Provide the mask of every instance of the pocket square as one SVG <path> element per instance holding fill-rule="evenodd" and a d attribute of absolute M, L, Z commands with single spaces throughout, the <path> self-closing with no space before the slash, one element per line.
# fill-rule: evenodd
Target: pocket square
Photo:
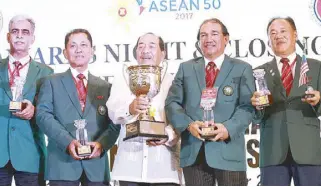
<path fill-rule="evenodd" d="M 104 97 L 105 96 L 99 95 L 97 97 L 98 100 L 102 100 Z"/>

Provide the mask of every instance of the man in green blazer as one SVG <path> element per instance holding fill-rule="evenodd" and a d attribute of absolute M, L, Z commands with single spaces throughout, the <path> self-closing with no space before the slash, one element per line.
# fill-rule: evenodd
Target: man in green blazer
<path fill-rule="evenodd" d="M 70 69 L 65 72 L 51 76 L 45 79 L 43 85 L 41 86 L 38 101 L 36 119 L 39 126 L 48 137 L 48 153 L 46 161 L 46 177 L 50 185 L 67 186 L 78 186 L 78 184 L 91 186 L 96 185 L 107 185 L 110 180 L 109 173 L 109 168 L 107 152 L 113 145 L 118 138 L 119 130 L 119 126 L 115 126 L 109 118 L 107 109 L 105 104 L 109 96 L 111 85 L 105 81 L 91 74 L 88 70 L 88 64 L 94 53 L 92 42 L 92 38 L 89 32 L 84 29 L 75 29 L 68 33 L 65 38 L 65 45 L 64 54 L 70 65 Z M 81 145 L 76 133 L 75 120 L 80 120 L 82 119 L 86 120 L 86 127 L 88 140 L 87 145 L 91 145 L 92 153 L 88 156 L 80 156 L 77 151 Z"/>
<path fill-rule="evenodd" d="M 8 42 L 10 45 L 10 55 L 0 63 L 0 140 L 0 185 L 5 185 L 10 186 L 12 182 L 12 177 L 14 176 L 16 185 L 31 185 L 36 186 L 45 184 L 43 179 L 44 161 L 46 150 L 44 134 L 39 129 L 35 122 L 34 116 L 35 112 L 35 104 L 42 78 L 53 73 L 51 68 L 35 61 L 29 56 L 29 48 L 33 43 L 35 38 L 34 34 L 35 28 L 35 23 L 32 18 L 27 16 L 17 15 L 10 20 L 9 25 L 9 32 L 7 35 Z M 16 78 L 20 78 L 24 80 L 22 95 L 23 102 L 26 106 L 21 112 L 9 112 L 9 104 L 15 96 L 19 95 L 14 91 Z"/>
<path fill-rule="evenodd" d="M 224 54 L 224 50 L 229 40 L 229 34 L 226 27 L 220 20 L 214 18 L 204 21 L 201 25 L 199 30 L 198 39 L 200 42 L 200 48 L 204 57 L 190 60 L 181 64 L 167 96 L 165 107 L 166 115 L 169 121 L 181 135 L 181 142 L 180 163 L 183 169 L 186 185 L 203 185 L 210 186 L 215 185 L 217 179 L 218 185 L 247 185 L 246 168 L 245 145 L 244 134 L 246 129 L 252 120 L 254 109 L 251 105 L 250 99 L 254 89 L 254 84 L 252 68 L 249 64 L 240 60 L 233 59 Z M 200 137 L 201 133 L 200 128 L 204 126 L 203 119 L 203 110 L 200 105 L 202 89 L 217 87 L 218 89 L 216 104 L 213 108 L 214 112 L 214 119 L 217 130 L 215 130 L 216 137 L 210 141 L 205 141 Z"/>
<path fill-rule="evenodd" d="M 272 61 L 268 62 L 256 68 L 265 70 L 265 78 L 273 99 L 271 105 L 264 108 L 259 107 L 258 97 L 260 96 L 260 92 L 255 92 L 252 98 L 252 103 L 257 109 L 254 123 L 260 124 L 260 153 L 261 185 L 285 186 L 289 186 L 292 178 L 295 185 L 302 185 L 306 186 L 315 185 L 321 185 L 321 169 L 320 122 L 318 118 L 320 114 L 321 66 L 321 62 L 313 59 L 306 59 L 310 71 L 306 72 L 308 84 L 300 85 L 300 74 L 302 62 L 302 57 L 296 54 L 297 29 L 293 19 L 289 17 L 285 18 L 274 18 L 268 23 L 267 30 L 270 46 L 275 55 Z M 313 86 L 314 91 L 307 92 L 307 85 Z M 313 97 L 305 99 L 301 98 L 306 94 L 312 94 Z"/>

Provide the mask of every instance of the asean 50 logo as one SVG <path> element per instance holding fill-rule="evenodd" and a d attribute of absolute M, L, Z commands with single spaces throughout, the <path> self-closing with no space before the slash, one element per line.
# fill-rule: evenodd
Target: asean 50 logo
<path fill-rule="evenodd" d="M 139 18 L 140 14 L 142 14 L 144 8 L 140 8 L 142 9 L 137 8 L 137 3 L 138 3 L 142 4 L 141 0 L 117 0 L 110 4 L 111 5 L 108 10 L 108 16 L 111 16 L 116 27 L 119 27 L 127 32 L 129 32 L 131 27 L 134 26 Z"/>
<path fill-rule="evenodd" d="M 192 19 L 193 18 L 193 14 L 197 12 L 208 11 L 213 11 L 219 9 L 221 6 L 221 0 L 136 0 L 136 2 L 139 8 L 139 15 L 141 15 L 149 13 L 168 13 L 175 14 L 174 18 L 180 20 Z"/>

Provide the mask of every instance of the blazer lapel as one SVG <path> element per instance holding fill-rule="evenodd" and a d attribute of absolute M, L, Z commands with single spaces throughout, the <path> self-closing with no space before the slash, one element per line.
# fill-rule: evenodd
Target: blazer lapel
<path fill-rule="evenodd" d="M 3 63 L 0 63 L 0 78 L 1 86 L 4 90 L 10 99 L 11 101 L 12 99 L 12 95 L 11 90 L 9 84 L 8 67 L 8 65 L 9 59 L 7 58 L 3 60 Z"/>
<path fill-rule="evenodd" d="M 24 85 L 23 92 L 23 96 L 25 96 L 28 92 L 30 88 L 31 88 L 33 84 L 36 84 L 36 78 L 37 78 L 40 71 L 40 69 L 36 63 L 32 60 L 29 65 L 28 72 L 26 77 L 26 81 Z"/>
<path fill-rule="evenodd" d="M 281 95 L 284 100 L 286 97 L 286 92 L 285 90 L 282 82 L 280 73 L 278 69 L 276 60 L 275 58 L 270 62 L 268 64 L 270 68 L 267 73 L 271 75 L 271 78 L 274 85 L 271 85 L 271 87 L 269 87 L 270 91 L 274 92 L 280 92 Z M 272 92 L 272 95 L 276 95 L 278 94 L 273 94 Z"/>
<path fill-rule="evenodd" d="M 222 65 L 217 78 L 216 79 L 215 84 L 214 82 L 214 86 L 219 88 L 223 83 L 224 81 L 228 76 L 234 65 L 233 64 L 231 61 L 230 56 L 229 58 L 226 54 Z"/>
<path fill-rule="evenodd" d="M 202 90 L 206 88 L 205 77 L 205 63 L 204 58 L 201 58 L 197 60 L 196 61 L 193 66 L 195 71 L 196 76 L 198 81 L 199 87 L 202 93 Z"/>
<path fill-rule="evenodd" d="M 84 113 L 84 116 L 86 116 L 90 110 L 90 108 L 92 104 L 93 103 L 94 103 L 95 96 L 97 95 L 97 90 L 98 86 L 97 84 L 96 77 L 95 77 L 89 73 L 88 74 L 87 91 L 86 101 Z"/>
<path fill-rule="evenodd" d="M 80 116 L 82 117 L 83 115 L 80 104 L 78 97 L 77 89 L 72 76 L 71 70 L 70 69 L 64 73 L 61 79 L 61 80 L 70 99 Z"/>

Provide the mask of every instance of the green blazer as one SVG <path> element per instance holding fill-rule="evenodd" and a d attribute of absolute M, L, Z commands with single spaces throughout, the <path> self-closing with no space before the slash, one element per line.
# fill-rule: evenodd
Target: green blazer
<path fill-rule="evenodd" d="M 48 137 L 48 153 L 46 161 L 46 167 L 45 178 L 48 180 L 78 180 L 84 170 L 89 180 L 93 182 L 110 181 L 108 158 L 107 151 L 113 146 L 119 135 L 120 126 L 112 123 L 108 116 L 108 112 L 106 106 L 106 102 L 109 96 L 111 85 L 105 81 L 99 78 L 94 76 L 89 73 L 88 79 L 86 104 L 84 112 L 82 112 L 78 98 L 77 91 L 70 69 L 68 71 L 58 74 L 46 78 L 40 89 L 38 101 L 36 119 L 39 126 Z M 67 152 L 67 148 L 71 141 L 76 138 L 76 128 L 73 120 L 86 119 L 87 123 L 86 128 L 88 132 L 88 137 L 89 141 L 97 141 L 101 143 L 105 151 L 99 158 L 79 161 L 72 158 Z"/>
<path fill-rule="evenodd" d="M 8 71 L 8 57 L 0 62 L 0 137 L 0 167 L 4 167 L 8 162 L 10 160 L 14 168 L 19 171 L 36 173 L 44 171 L 44 159 L 46 152 L 45 140 L 44 135 L 39 129 L 35 122 L 34 118 L 30 120 L 24 120 L 14 116 L 9 110 L 9 103 L 12 99 L 12 94 L 9 86 Z M 32 60 L 29 65 L 26 82 L 23 89 L 23 98 L 35 103 L 35 99 L 38 93 L 41 84 L 42 78 L 53 73 L 53 70 L 48 66 Z"/>
<path fill-rule="evenodd" d="M 219 169 L 235 171 L 245 171 L 246 167 L 245 146 L 244 133 L 253 118 L 254 109 L 250 103 L 250 99 L 254 90 L 254 84 L 252 68 L 249 64 L 242 61 L 225 56 L 225 58 L 217 78 L 214 86 L 219 88 L 216 104 L 214 110 L 215 123 L 223 123 L 229 132 L 230 141 L 209 142 L 205 142 L 205 149 L 206 161 L 210 167 Z M 181 144 L 180 161 L 181 167 L 191 166 L 196 159 L 203 142 L 192 136 L 186 128 L 192 122 L 197 120 L 202 121 L 203 111 L 200 107 L 201 91 L 206 87 L 205 80 L 205 63 L 203 58 L 197 58 L 180 64 L 178 71 L 167 96 L 165 108 L 166 114 L 169 121 L 181 135 Z M 233 92 L 231 95 L 224 93 L 224 88 L 232 88 Z"/>
<path fill-rule="evenodd" d="M 306 90 L 306 85 L 299 87 L 299 78 L 302 59 L 298 54 L 297 59 L 294 77 L 293 85 L 289 96 L 286 96 L 286 92 L 282 84 L 281 77 L 275 59 L 260 66 L 256 69 L 265 69 L 265 77 L 268 87 L 272 94 L 273 100 L 273 104 L 267 107 L 262 111 L 257 111 L 254 123 L 260 124 L 260 167 L 275 165 L 281 164 L 286 158 L 289 146 L 290 146 L 293 158 L 298 164 L 321 165 L 320 127 L 320 123 L 317 117 L 320 115 L 320 109 L 319 104 L 315 107 L 301 101 L 301 98 Z M 309 68 L 307 75 L 310 80 L 311 77 L 311 85 L 316 90 L 321 91 L 321 62 L 313 59 L 307 59 Z"/>

